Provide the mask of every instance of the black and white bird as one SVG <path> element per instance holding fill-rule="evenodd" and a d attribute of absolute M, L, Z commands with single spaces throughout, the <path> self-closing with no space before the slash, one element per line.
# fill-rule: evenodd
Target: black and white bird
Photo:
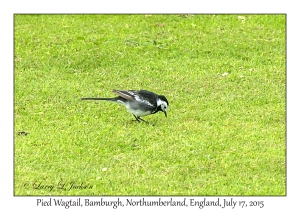
<path fill-rule="evenodd" d="M 124 105 L 130 113 L 132 113 L 137 121 L 138 122 L 143 121 L 149 123 L 141 118 L 142 117 L 148 115 L 157 113 L 159 111 L 165 112 L 164 113 L 167 118 L 167 111 L 169 103 L 165 96 L 161 95 L 145 90 L 115 90 L 111 91 L 119 95 L 120 96 L 113 98 L 80 98 L 83 100 L 105 100 L 115 102 Z"/>

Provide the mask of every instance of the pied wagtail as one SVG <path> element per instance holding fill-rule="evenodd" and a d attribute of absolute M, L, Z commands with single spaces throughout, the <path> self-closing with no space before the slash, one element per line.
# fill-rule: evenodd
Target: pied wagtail
<path fill-rule="evenodd" d="M 132 113 L 137 121 L 138 122 L 143 121 L 149 123 L 139 117 L 157 113 L 159 111 L 165 112 L 164 113 L 167 118 L 167 109 L 169 104 L 165 96 L 161 95 L 145 90 L 138 90 L 140 91 L 134 90 L 115 90 L 111 91 L 119 95 L 120 96 L 113 98 L 81 98 L 81 100 L 105 100 L 115 102 L 124 105 L 130 113 Z"/>

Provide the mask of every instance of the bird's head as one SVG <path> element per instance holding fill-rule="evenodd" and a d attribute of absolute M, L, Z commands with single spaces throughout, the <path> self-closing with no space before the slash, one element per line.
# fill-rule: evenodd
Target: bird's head
<path fill-rule="evenodd" d="M 164 113 L 167 118 L 167 113 L 168 105 L 169 105 L 168 101 L 165 96 L 161 95 L 158 97 L 157 105 L 159 109 L 159 111 L 165 112 Z"/>

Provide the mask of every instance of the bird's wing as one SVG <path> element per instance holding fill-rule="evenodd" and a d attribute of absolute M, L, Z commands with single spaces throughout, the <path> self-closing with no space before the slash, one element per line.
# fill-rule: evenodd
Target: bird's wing
<path fill-rule="evenodd" d="M 135 95 L 134 91 L 117 90 L 116 90 L 111 91 L 117 94 L 121 97 L 130 101 L 133 101 L 135 99 L 134 95 Z"/>
<path fill-rule="evenodd" d="M 152 107 L 154 107 L 156 104 L 157 94 L 154 93 L 149 91 L 143 90 L 139 90 L 141 91 L 134 91 L 134 96 L 136 100 L 148 105 Z"/>

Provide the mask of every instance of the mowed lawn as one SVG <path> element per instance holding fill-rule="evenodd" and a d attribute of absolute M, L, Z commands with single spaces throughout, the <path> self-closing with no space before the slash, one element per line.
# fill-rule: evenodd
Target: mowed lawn
<path fill-rule="evenodd" d="M 14 195 L 286 195 L 286 15 L 280 15 L 111 15 L 20 15 L 14 15 Z M 133 122 L 134 117 L 118 104 L 102 101 L 81 101 L 80 97 L 114 97 L 113 89 L 146 89 L 166 96 L 169 102 L 168 118 L 162 112 L 143 118 L 152 124 Z"/>

